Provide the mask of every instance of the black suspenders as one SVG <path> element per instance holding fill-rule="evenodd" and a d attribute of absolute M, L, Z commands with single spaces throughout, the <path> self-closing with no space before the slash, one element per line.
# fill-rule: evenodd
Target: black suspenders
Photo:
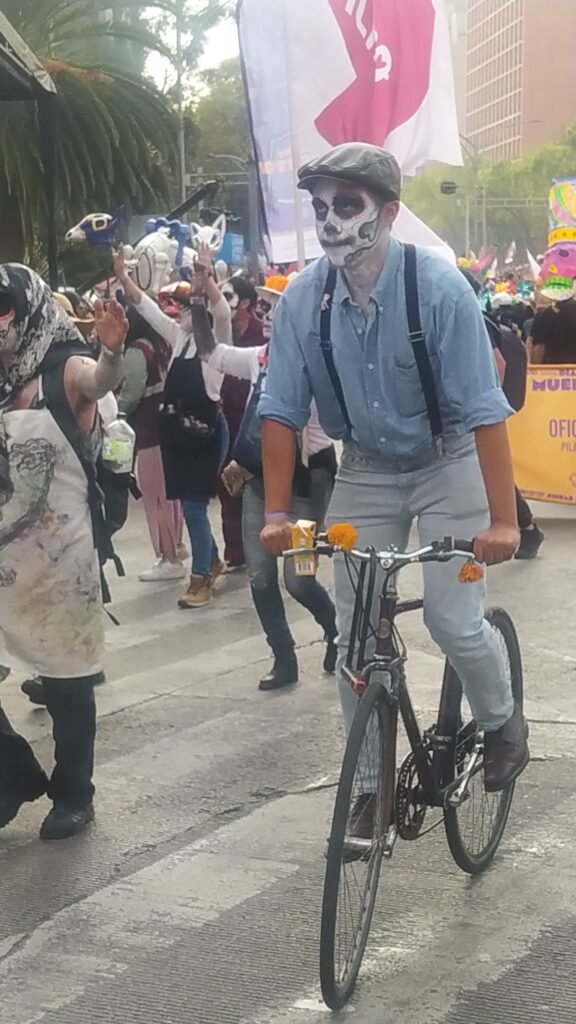
<path fill-rule="evenodd" d="M 404 244 L 404 276 L 408 331 L 425 399 L 432 435 L 435 440 L 442 436 L 442 424 L 437 392 L 430 360 L 421 323 L 417 275 L 416 250 L 413 244 Z M 349 434 L 352 435 L 352 425 L 347 408 L 340 378 L 334 362 L 331 338 L 331 317 L 332 303 L 336 282 L 336 269 L 331 266 L 328 273 L 320 316 L 320 343 L 326 369 Z"/>

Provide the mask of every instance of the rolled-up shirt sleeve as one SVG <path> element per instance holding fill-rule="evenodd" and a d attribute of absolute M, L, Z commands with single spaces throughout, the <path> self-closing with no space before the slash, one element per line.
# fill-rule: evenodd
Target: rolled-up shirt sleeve
<path fill-rule="evenodd" d="M 268 370 L 266 378 L 265 389 L 260 401 L 259 412 L 261 418 L 275 421 L 297 431 L 303 430 L 310 417 L 312 393 L 298 334 L 290 306 L 290 296 L 286 295 L 280 302 L 274 315 Z"/>
<path fill-rule="evenodd" d="M 441 299 L 436 314 L 436 325 L 442 384 L 448 402 L 459 411 L 461 419 L 467 430 L 471 432 L 479 427 L 493 425 L 504 421 L 514 413 L 501 388 L 492 349 L 479 305 L 471 289 L 467 289 L 464 293 L 456 298 L 452 295 L 447 295 Z"/>

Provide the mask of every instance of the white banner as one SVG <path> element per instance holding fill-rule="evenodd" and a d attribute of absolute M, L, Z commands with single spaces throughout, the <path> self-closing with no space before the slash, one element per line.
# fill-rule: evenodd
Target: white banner
<path fill-rule="evenodd" d="M 295 171 L 302 164 L 344 141 L 366 141 L 394 152 L 405 175 L 411 175 L 431 160 L 461 164 L 448 29 L 443 0 L 275 0 L 241 0 L 238 17 L 241 49 L 267 223 L 274 261 L 281 262 L 296 258 L 296 230 L 304 240 L 307 257 L 314 255 L 314 227 L 309 202 L 295 191 Z"/>

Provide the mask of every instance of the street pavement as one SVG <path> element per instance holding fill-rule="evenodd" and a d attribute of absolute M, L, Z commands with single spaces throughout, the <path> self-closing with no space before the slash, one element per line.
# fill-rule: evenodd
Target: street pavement
<path fill-rule="evenodd" d="M 269 662 L 243 575 L 231 575 L 219 582 L 217 599 L 206 610 L 178 611 L 179 584 L 141 584 L 136 573 L 151 561 L 142 513 L 135 508 L 119 545 L 129 576 L 111 580 L 120 627 L 109 627 L 108 683 L 98 690 L 97 822 L 90 833 L 59 844 L 42 844 L 36 835 L 48 802 L 29 805 L 0 835 L 0 1024 L 156 1024 L 323 1024 L 330 1016 L 320 999 L 317 964 L 324 853 L 342 745 L 336 685 L 321 673 L 322 648 L 318 629 L 297 604 L 289 604 L 301 661 L 301 683 L 288 692 L 260 694 L 255 684 Z M 491 601 L 506 606 L 517 622 L 523 648 L 533 761 L 518 786 L 509 825 L 492 870 L 472 881 L 453 865 L 441 828 L 417 843 L 397 845 L 392 863 L 384 865 L 372 936 L 355 998 L 336 1020 L 365 1024 L 570 1024 L 576 1017 L 576 778 L 576 535 L 574 510 L 545 509 L 547 541 L 537 562 L 512 564 L 491 572 Z M 414 697 L 425 724 L 432 724 L 443 663 L 415 616 L 405 627 Z M 49 719 L 19 695 L 17 673 L 2 684 L 1 699 L 46 766 L 50 763 Z M 418 593 L 418 570 L 406 572 L 402 593 Z"/>

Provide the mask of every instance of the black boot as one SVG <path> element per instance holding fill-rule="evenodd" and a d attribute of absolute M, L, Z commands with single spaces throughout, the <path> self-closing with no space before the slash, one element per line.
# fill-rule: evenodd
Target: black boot
<path fill-rule="evenodd" d="M 21 686 L 21 690 L 28 698 L 32 704 L 45 707 L 46 703 L 42 680 L 38 677 L 25 679 Z"/>
<path fill-rule="evenodd" d="M 43 822 L 40 832 L 40 838 L 47 841 L 64 839 L 75 835 L 84 830 L 94 819 L 94 809 L 92 804 L 82 808 L 71 808 L 64 805 L 55 804 Z"/>
<path fill-rule="evenodd" d="M 298 663 L 294 650 L 277 656 L 276 654 L 272 670 L 260 680 L 259 689 L 263 691 L 275 690 L 298 682 Z"/>
<path fill-rule="evenodd" d="M 327 643 L 323 667 L 324 672 L 330 675 L 334 675 L 336 667 L 338 652 L 336 637 L 331 638 L 327 638 L 326 643 Z"/>
<path fill-rule="evenodd" d="M 526 528 L 521 529 L 521 541 L 515 556 L 517 560 L 531 560 L 536 558 L 540 547 L 545 539 L 545 536 L 534 521 L 531 526 Z"/>
<path fill-rule="evenodd" d="M 511 718 L 498 730 L 484 732 L 484 787 L 486 792 L 490 793 L 502 791 L 514 781 L 524 770 L 529 763 L 530 757 L 527 739 L 529 729 L 521 710 L 517 705 Z"/>
<path fill-rule="evenodd" d="M 0 829 L 10 823 L 16 816 L 22 804 L 34 801 L 47 792 L 48 780 L 27 741 L 15 732 L 1 706 L 0 707 L 0 782 L 3 790 L 0 796 Z"/>
<path fill-rule="evenodd" d="M 38 791 L 33 794 L 23 798 L 9 797 L 4 797 L 0 798 L 0 830 L 8 825 L 17 815 L 23 804 L 27 802 L 33 802 L 41 796 L 45 794 L 48 780 L 46 778 L 46 783 L 41 786 Z"/>

